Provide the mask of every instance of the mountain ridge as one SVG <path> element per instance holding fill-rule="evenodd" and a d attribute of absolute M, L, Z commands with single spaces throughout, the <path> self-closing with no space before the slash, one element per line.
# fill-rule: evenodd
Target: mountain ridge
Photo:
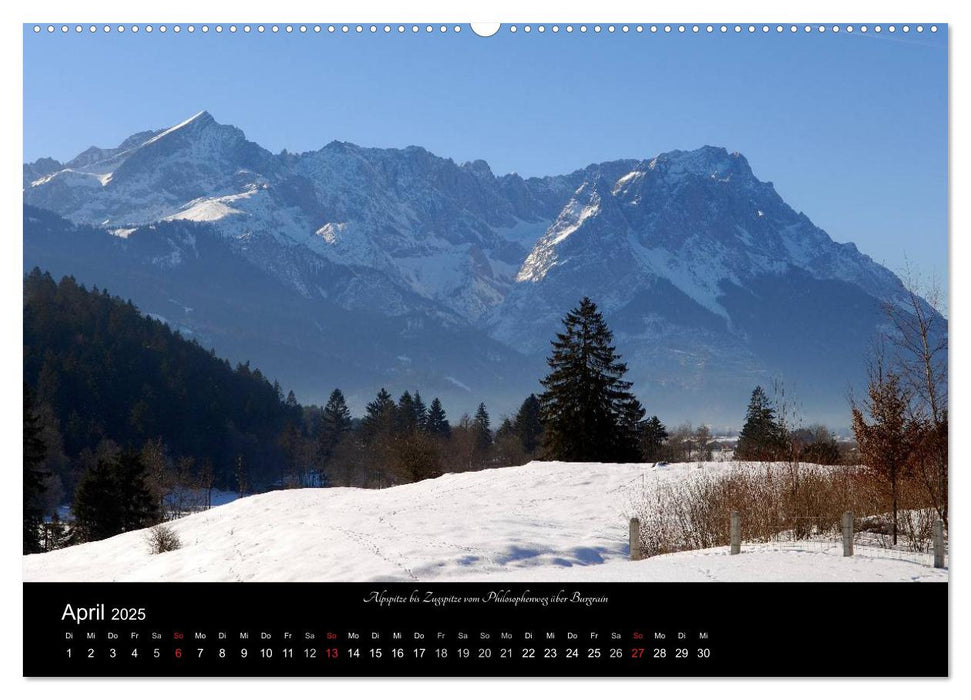
<path fill-rule="evenodd" d="M 116 237 L 157 235 L 151 232 L 162 222 L 194 222 L 226 242 L 226 248 L 311 304 L 331 304 L 355 313 L 374 311 L 390 319 L 421 318 L 484 335 L 531 360 L 523 362 L 536 369 L 560 320 L 582 295 L 592 296 L 614 328 L 635 380 L 650 392 L 662 392 L 662 405 L 687 417 L 706 405 L 711 413 L 736 416 L 744 405 L 744 386 L 766 383 L 778 374 L 809 391 L 814 415 L 835 416 L 847 383 L 860 383 L 867 345 L 860 336 L 880 330 L 880 305 L 903 298 L 900 279 L 849 244 L 836 243 L 803 213 L 789 208 L 770 182 L 758 180 L 744 155 L 709 146 L 589 165 L 568 174 L 523 178 L 514 174 L 497 176 L 481 159 L 460 164 L 415 145 L 401 149 L 368 148 L 334 140 L 315 151 L 273 154 L 245 138 L 238 128 L 218 123 L 206 110 L 169 129 L 139 132 L 112 149 L 89 149 L 65 164 L 41 159 L 24 165 L 24 202 Z M 839 328 L 832 319 L 847 323 L 839 305 L 856 304 L 860 328 Z M 806 359 L 813 377 L 785 359 L 804 356 L 806 346 L 818 353 Z M 831 353 L 840 375 L 816 381 Z M 758 339 L 773 336 L 773 326 L 789 328 L 773 349 Z M 758 309 L 806 321 L 790 328 L 783 319 L 765 318 Z M 710 411 L 711 395 L 738 408 Z M 834 349 L 824 351 L 815 340 L 826 337 Z M 92 272 L 123 278 L 124 270 Z M 241 334 L 257 333 L 241 319 Z"/>

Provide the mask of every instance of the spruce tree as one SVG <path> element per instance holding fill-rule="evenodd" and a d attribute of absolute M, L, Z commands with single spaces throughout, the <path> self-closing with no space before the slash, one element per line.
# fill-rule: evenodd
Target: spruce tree
<path fill-rule="evenodd" d="M 121 533 L 121 506 L 113 473 L 112 461 L 108 457 L 98 458 L 97 464 L 87 470 L 79 481 L 75 494 L 72 510 L 74 515 L 75 525 L 72 531 L 72 541 L 77 542 L 95 541 Z"/>
<path fill-rule="evenodd" d="M 367 442 L 372 442 L 383 435 L 389 435 L 394 431 L 397 410 L 394 400 L 385 389 L 381 388 L 374 400 L 367 404 L 361 427 L 363 439 Z"/>
<path fill-rule="evenodd" d="M 636 447 L 631 430 L 640 405 L 629 391 L 633 383 L 623 379 L 627 369 L 612 345 L 612 334 L 594 303 L 586 297 L 563 318 L 564 329 L 552 342 L 553 351 L 547 362 L 552 371 L 541 381 L 546 390 L 539 399 L 545 428 L 545 449 L 549 458 L 566 461 L 620 461 L 628 458 Z"/>
<path fill-rule="evenodd" d="M 40 468 L 47 454 L 47 448 L 41 436 L 42 430 L 39 418 L 35 413 L 32 393 L 28 385 L 24 382 L 23 387 L 23 554 L 42 552 L 41 531 L 43 524 L 43 513 L 40 504 L 40 499 L 45 491 L 44 480 L 46 473 Z"/>
<path fill-rule="evenodd" d="M 417 390 L 414 395 L 414 410 L 417 424 L 417 428 L 421 431 L 428 432 L 428 409 L 421 397 L 420 393 Z"/>
<path fill-rule="evenodd" d="M 522 404 L 513 421 L 513 429 L 527 455 L 533 455 L 539 447 L 543 429 L 540 403 L 535 394 L 531 394 Z"/>
<path fill-rule="evenodd" d="M 318 451 L 325 464 L 333 455 L 334 450 L 346 432 L 350 430 L 352 422 L 351 415 L 346 403 L 344 396 L 339 388 L 334 388 L 323 410 L 318 435 Z"/>
<path fill-rule="evenodd" d="M 788 440 L 785 430 L 776 418 L 775 411 L 761 386 L 757 386 L 753 391 L 747 410 L 745 423 L 738 439 L 735 451 L 735 458 L 739 460 L 762 461 L 771 461 L 785 458 Z"/>
<path fill-rule="evenodd" d="M 450 437 L 451 431 L 444 409 L 438 397 L 435 397 L 429 407 L 426 425 L 427 425 L 427 431 L 431 434 L 446 438 Z"/>
<path fill-rule="evenodd" d="M 408 391 L 405 391 L 399 399 L 395 416 L 395 431 L 397 435 L 410 435 L 417 431 L 418 425 L 418 417 L 414 399 Z"/>
<path fill-rule="evenodd" d="M 159 505 L 152 492 L 149 482 L 149 473 L 138 452 L 127 450 L 115 457 L 106 456 L 99 459 L 96 465 L 88 470 L 78 484 L 73 507 L 76 524 L 74 532 L 77 539 L 84 541 L 98 540 L 157 523 L 160 519 Z"/>
<path fill-rule="evenodd" d="M 663 451 L 664 443 L 668 437 L 668 433 L 665 426 L 656 415 L 646 421 L 641 430 L 640 442 L 642 457 L 645 461 L 652 462 L 660 461 L 663 457 Z"/>
<path fill-rule="evenodd" d="M 493 440 L 493 436 L 490 427 L 490 418 L 484 403 L 480 403 L 473 420 L 473 428 L 475 435 L 476 449 L 481 452 L 487 451 L 492 444 Z"/>
<path fill-rule="evenodd" d="M 620 403 L 618 418 L 615 459 L 620 462 L 638 462 L 642 459 L 640 448 L 640 438 L 646 412 L 639 400 L 631 396 Z"/>

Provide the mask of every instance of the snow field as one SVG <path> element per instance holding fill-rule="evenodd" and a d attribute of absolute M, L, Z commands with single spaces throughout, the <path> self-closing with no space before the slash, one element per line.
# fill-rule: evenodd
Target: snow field
<path fill-rule="evenodd" d="M 731 463 L 678 464 L 656 469 L 649 464 L 582 464 L 535 462 L 528 465 L 458 474 L 382 490 L 338 488 L 277 491 L 241 499 L 169 523 L 182 542 L 180 550 L 151 555 L 144 530 L 22 559 L 25 581 L 483 581 L 946 581 L 946 571 L 877 556 L 841 557 L 819 551 L 773 551 L 770 546 L 744 546 L 742 555 L 729 557 L 725 548 L 671 554 L 634 562 L 628 561 L 628 519 L 643 490 L 668 481 L 731 468 Z"/>

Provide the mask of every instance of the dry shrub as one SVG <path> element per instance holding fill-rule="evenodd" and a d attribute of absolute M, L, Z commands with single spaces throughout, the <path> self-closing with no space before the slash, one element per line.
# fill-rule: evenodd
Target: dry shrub
<path fill-rule="evenodd" d="M 158 524 L 150 529 L 147 534 L 147 538 L 151 554 L 158 554 L 176 550 L 181 547 L 181 542 L 177 535 L 171 527 L 163 524 Z"/>
<path fill-rule="evenodd" d="M 646 556 L 678 551 L 725 546 L 730 543 L 730 513 L 734 510 L 740 513 L 743 541 L 755 542 L 813 539 L 838 539 L 841 535 L 841 519 L 844 511 L 853 511 L 855 518 L 854 530 L 878 534 L 878 544 L 885 546 L 884 534 L 889 532 L 889 499 L 876 476 L 864 467 L 855 467 L 776 463 L 739 463 L 728 469 L 698 471 L 679 481 L 648 487 L 635 500 L 634 515 L 641 520 L 641 546 Z M 914 551 L 924 551 L 927 547 L 935 514 L 918 484 L 911 480 L 901 490 L 901 526 L 907 546 Z"/>

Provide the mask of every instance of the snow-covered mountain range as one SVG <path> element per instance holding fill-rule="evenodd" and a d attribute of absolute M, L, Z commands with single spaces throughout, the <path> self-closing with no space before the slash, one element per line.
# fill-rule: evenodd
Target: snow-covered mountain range
<path fill-rule="evenodd" d="M 569 174 L 538 178 L 494 174 L 483 160 L 459 164 L 418 147 L 378 150 L 335 141 L 314 152 L 272 154 L 204 111 L 173 127 L 134 134 L 116 148 L 90 148 L 65 164 L 46 158 L 24 166 L 25 269 L 37 265 L 123 295 L 233 359 L 247 359 L 295 389 L 304 400 L 320 400 L 334 386 L 341 386 L 359 406 L 383 384 L 444 395 L 462 412 L 482 400 L 504 413 L 537 387 L 547 346 L 565 312 L 587 294 L 604 310 L 645 405 L 670 423 L 685 420 L 737 426 L 752 387 L 779 375 L 802 402 L 806 416 L 845 425 L 847 384 L 861 385 L 866 349 L 883 320 L 880 306 L 905 291 L 897 277 L 849 244 L 839 244 L 784 202 L 770 183 L 757 179 L 744 156 L 715 147 L 595 164 Z"/>

